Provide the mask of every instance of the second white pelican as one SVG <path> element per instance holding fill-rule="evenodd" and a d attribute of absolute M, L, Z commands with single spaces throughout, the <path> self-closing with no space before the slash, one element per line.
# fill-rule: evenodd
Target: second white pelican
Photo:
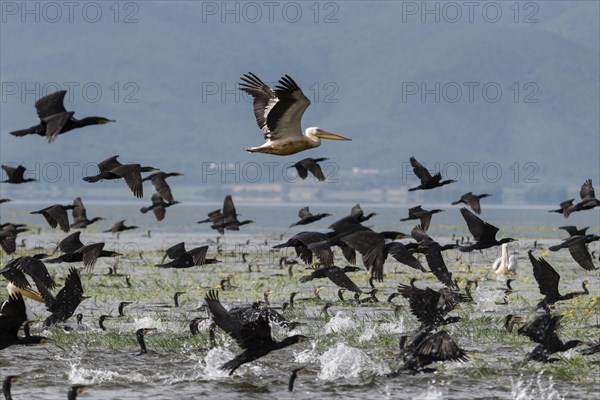
<path fill-rule="evenodd" d="M 496 272 L 494 273 L 498 275 L 515 274 L 517 269 L 518 263 L 517 258 L 515 254 L 509 256 L 508 242 L 502 245 L 502 254 L 493 264 L 492 269 Z"/>
<path fill-rule="evenodd" d="M 320 146 L 321 139 L 340 140 L 352 140 L 346 137 L 329 132 L 317 127 L 311 127 L 302 132 L 301 127 L 301 119 L 310 102 L 296 83 L 290 76 L 286 75 L 279 80 L 279 85 L 273 90 L 251 72 L 241 77 L 240 89 L 255 98 L 253 103 L 255 116 L 258 126 L 263 131 L 265 142 L 262 146 L 245 148 L 249 152 L 257 152 L 278 155 L 289 155 Z"/>

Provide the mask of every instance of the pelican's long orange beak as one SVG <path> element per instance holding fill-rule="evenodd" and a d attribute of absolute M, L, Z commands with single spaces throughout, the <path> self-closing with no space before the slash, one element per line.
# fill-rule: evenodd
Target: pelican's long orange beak
<path fill-rule="evenodd" d="M 26 297 L 38 302 L 42 302 L 43 303 L 44 301 L 41 295 L 37 292 L 30 288 L 19 288 L 11 283 L 10 282 L 7 286 L 7 291 L 8 289 L 9 294 L 14 294 L 19 293 L 24 297 Z"/>
<path fill-rule="evenodd" d="M 329 132 L 321 130 L 321 131 L 314 135 L 322 139 L 335 140 L 352 140 L 352 139 L 339 135 Z"/>

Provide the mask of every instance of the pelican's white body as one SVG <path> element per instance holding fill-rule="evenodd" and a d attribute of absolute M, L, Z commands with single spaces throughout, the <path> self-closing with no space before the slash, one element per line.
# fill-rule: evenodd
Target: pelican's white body
<path fill-rule="evenodd" d="M 518 262 L 516 255 L 509 255 L 508 243 L 504 243 L 502 246 L 502 252 L 501 256 L 493 263 L 492 268 L 495 272 L 495 274 L 500 275 L 515 274 L 517 270 Z"/>

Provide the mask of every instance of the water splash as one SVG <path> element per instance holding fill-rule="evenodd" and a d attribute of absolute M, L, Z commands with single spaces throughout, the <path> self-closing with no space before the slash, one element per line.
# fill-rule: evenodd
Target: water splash
<path fill-rule="evenodd" d="M 324 333 L 327 334 L 337 333 L 341 331 L 351 329 L 355 327 L 356 325 L 352 318 L 344 313 L 340 311 L 338 311 L 335 316 L 328 321 L 323 328 Z"/>
<path fill-rule="evenodd" d="M 220 379 L 229 376 L 229 371 L 221 370 L 219 367 L 235 357 L 235 354 L 226 349 L 220 347 L 216 347 L 209 350 L 205 357 L 199 361 L 198 367 L 199 369 L 199 377 L 201 377 L 210 380 Z"/>
<path fill-rule="evenodd" d="M 435 381 L 431 381 L 431 382 L 426 392 L 421 395 L 419 395 L 414 399 L 417 400 L 443 400 L 444 398 L 444 394 L 442 390 L 438 387 L 435 386 Z"/>
<path fill-rule="evenodd" d="M 294 351 L 294 360 L 296 363 L 303 364 L 315 363 L 320 359 L 316 350 L 316 342 L 313 341 L 311 349 L 306 349 L 298 352 Z"/>
<path fill-rule="evenodd" d="M 491 287 L 485 284 L 479 284 L 476 290 L 477 300 L 477 304 L 478 310 L 484 312 L 497 311 L 499 307 L 496 303 L 497 300 L 502 298 L 503 292 L 497 288 Z"/>
<path fill-rule="evenodd" d="M 543 372 L 536 375 L 536 379 L 524 380 L 522 374 L 516 382 L 511 378 L 511 383 L 512 387 L 511 392 L 513 400 L 535 400 L 539 399 L 552 400 L 561 400 L 565 399 L 554 387 L 553 377 L 549 376 L 547 380 L 543 380 Z"/>
<path fill-rule="evenodd" d="M 319 357 L 321 365 L 321 369 L 319 373 L 318 378 L 322 380 L 335 380 L 339 378 L 357 378 L 364 372 L 369 372 L 379 374 L 385 373 L 382 368 L 375 363 L 361 350 L 346 345 L 339 342 L 336 346 L 328 350 Z"/>

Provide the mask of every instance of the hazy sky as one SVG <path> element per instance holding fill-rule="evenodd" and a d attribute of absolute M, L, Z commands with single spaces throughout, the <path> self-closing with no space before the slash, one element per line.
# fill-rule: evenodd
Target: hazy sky
<path fill-rule="evenodd" d="M 78 183 L 90 164 L 119 153 L 124 161 L 136 161 L 186 173 L 183 183 L 201 183 L 207 163 L 264 163 L 298 161 L 244 153 L 242 147 L 261 145 L 262 135 L 254 121 L 250 100 L 237 90 L 240 75 L 251 70 L 271 84 L 284 74 L 292 75 L 313 103 L 305 115 L 303 128 L 316 125 L 355 139 L 347 143 L 328 142 L 305 155 L 331 157 L 344 172 L 354 167 L 375 168 L 400 176 L 390 186 L 406 183 L 402 176 L 410 155 L 459 177 L 464 186 L 488 184 L 498 170 L 503 178 L 493 184 L 522 185 L 531 176 L 540 184 L 567 183 L 576 188 L 588 177 L 598 180 L 600 174 L 599 3 L 591 1 L 475 2 L 215 2 L 209 1 L 39 2 L 5 1 L 1 2 L 0 59 L 2 94 L 0 117 L 1 162 L 25 163 L 41 170 L 57 162 L 63 177 L 73 173 Z M 67 109 L 76 111 L 75 117 L 98 115 L 116 119 L 118 123 L 65 134 L 50 146 L 42 137 L 13 138 L 7 132 L 37 123 L 33 103 L 41 96 L 59 89 L 69 89 Z"/>

